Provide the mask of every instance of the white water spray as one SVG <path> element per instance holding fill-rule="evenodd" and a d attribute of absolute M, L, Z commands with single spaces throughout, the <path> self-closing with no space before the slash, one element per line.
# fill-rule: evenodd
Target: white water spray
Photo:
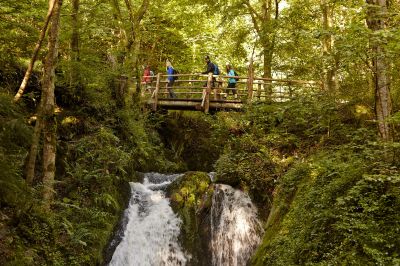
<path fill-rule="evenodd" d="M 163 265 L 167 266 L 186 265 L 188 257 L 182 250 L 178 242 L 178 238 L 180 231 L 181 220 L 174 213 L 169 204 L 169 200 L 165 196 L 163 189 L 180 175 L 165 175 L 153 173 L 146 173 L 143 184 L 137 183 L 130 183 L 132 194 L 128 208 L 124 213 L 128 218 L 128 222 L 122 240 L 116 249 L 110 263 L 111 266 L 144 266 Z"/>
<path fill-rule="evenodd" d="M 261 225 L 257 218 L 257 211 L 248 195 L 227 185 L 216 185 L 213 197 L 211 216 L 211 234 L 212 256 L 212 265 L 217 266 L 232 266 L 247 265 L 250 258 L 260 242 L 263 230 Z"/>

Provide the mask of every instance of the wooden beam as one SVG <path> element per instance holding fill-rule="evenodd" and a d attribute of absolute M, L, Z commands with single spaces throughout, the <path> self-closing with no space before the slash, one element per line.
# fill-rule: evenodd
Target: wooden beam
<path fill-rule="evenodd" d="M 253 94 L 253 83 L 254 79 L 253 64 L 253 59 L 251 59 L 249 67 L 248 76 L 247 85 L 247 89 L 248 97 L 247 101 L 249 104 L 252 100 Z"/>
<path fill-rule="evenodd" d="M 213 73 L 209 73 L 208 76 L 206 92 L 205 98 L 205 102 L 204 107 L 205 105 L 204 112 L 207 113 L 209 112 L 210 100 L 210 96 L 212 87 Z"/>
<path fill-rule="evenodd" d="M 157 110 L 158 98 L 158 94 L 160 86 L 161 73 L 158 73 L 157 75 L 156 88 L 153 93 L 152 97 L 154 101 L 153 102 L 153 111 L 156 111 Z"/>

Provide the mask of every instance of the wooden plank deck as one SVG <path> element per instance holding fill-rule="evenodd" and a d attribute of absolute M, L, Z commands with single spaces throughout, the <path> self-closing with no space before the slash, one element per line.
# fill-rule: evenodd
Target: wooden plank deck
<path fill-rule="evenodd" d="M 189 99 L 167 98 L 158 98 L 157 105 L 160 108 L 170 110 L 204 110 L 201 106 L 202 100 L 201 98 L 195 99 Z M 216 100 L 210 99 L 209 104 L 209 110 L 229 110 L 240 111 L 243 107 L 243 102 L 239 100 Z M 153 106 L 154 101 L 150 99 L 146 101 L 148 106 Z"/>

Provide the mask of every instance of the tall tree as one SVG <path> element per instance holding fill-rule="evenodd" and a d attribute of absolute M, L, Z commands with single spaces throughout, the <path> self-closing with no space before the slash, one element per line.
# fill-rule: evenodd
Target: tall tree
<path fill-rule="evenodd" d="M 38 108 L 34 131 L 32 139 L 32 142 L 28 156 L 28 159 L 25 167 L 26 175 L 26 182 L 31 185 L 35 176 L 35 171 L 36 161 L 42 129 L 42 115 L 43 110 L 44 100 L 43 100 L 46 96 L 42 88 L 41 101 Z M 30 76 L 33 69 L 33 66 L 36 60 L 37 54 L 40 48 L 46 32 L 49 23 L 52 24 L 52 17 L 55 12 L 57 0 L 49 0 L 49 7 L 45 23 L 41 32 L 38 43 L 37 43 L 29 66 L 19 90 L 15 96 L 14 99 L 15 102 L 19 100 L 22 95 L 24 91 Z"/>
<path fill-rule="evenodd" d="M 277 31 L 277 21 L 279 17 L 279 6 L 280 0 L 266 0 L 260 1 L 256 4 L 261 5 L 260 8 L 256 8 L 249 0 L 247 0 L 242 3 L 247 7 L 249 13 L 250 13 L 254 28 L 259 38 L 260 44 L 262 48 L 262 53 L 264 58 L 263 73 L 263 77 L 268 78 L 272 78 L 272 62 L 275 46 L 276 37 Z"/>
<path fill-rule="evenodd" d="M 45 97 L 40 100 L 44 101 L 43 108 L 43 129 L 44 133 L 43 150 L 43 197 L 46 204 L 48 205 L 53 195 L 53 187 L 55 172 L 56 142 L 57 139 L 56 134 L 56 121 L 54 116 L 55 106 L 55 97 L 54 93 L 55 83 L 55 71 L 58 53 L 58 46 L 60 23 L 60 15 L 62 0 L 57 0 L 55 4 L 53 16 L 51 20 L 51 27 L 49 32 L 48 53 L 45 60 L 43 80 L 42 89 L 44 92 Z"/>
<path fill-rule="evenodd" d="M 141 40 L 140 39 L 140 24 L 144 17 L 148 9 L 151 0 L 143 0 L 138 10 L 134 13 L 132 6 L 131 0 L 124 0 L 128 11 L 130 23 L 130 35 L 128 38 L 127 47 L 128 53 L 131 52 L 132 56 L 132 63 L 134 72 L 137 79 L 139 80 L 140 75 L 139 74 L 139 68 L 138 64 L 139 60 L 140 44 Z"/>
<path fill-rule="evenodd" d="M 54 3 L 53 14 L 51 18 L 50 23 L 48 46 L 48 51 L 45 59 L 42 83 L 42 87 L 41 100 L 38 111 L 37 119 L 34 131 L 33 138 L 27 165 L 27 182 L 32 183 L 35 173 L 35 165 L 39 144 L 41 131 L 43 131 L 43 176 L 42 180 L 43 184 L 43 198 L 46 206 L 48 206 L 53 194 L 53 185 L 55 173 L 56 139 L 56 124 L 54 115 L 55 105 L 54 89 L 55 87 L 55 69 L 57 61 L 58 51 L 58 45 L 60 21 L 60 13 L 62 2 L 62 0 L 56 0 Z"/>
<path fill-rule="evenodd" d="M 390 85 L 388 73 L 388 65 L 386 57 L 386 48 L 385 50 L 386 43 L 382 33 L 386 28 L 387 16 L 387 0 L 366 0 L 368 5 L 367 20 L 367 24 L 372 33 L 370 39 L 370 45 L 372 53 L 372 72 L 374 84 L 375 96 L 375 111 L 378 125 L 378 129 L 382 140 L 387 141 L 391 140 L 391 132 L 388 120 L 391 114 L 392 108 L 390 89 Z"/>

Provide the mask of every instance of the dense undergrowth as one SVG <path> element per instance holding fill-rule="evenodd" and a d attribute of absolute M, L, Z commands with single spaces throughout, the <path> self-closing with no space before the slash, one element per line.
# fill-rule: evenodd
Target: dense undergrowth
<path fill-rule="evenodd" d="M 168 159 L 162 142 L 153 126 L 147 126 L 148 120 L 128 99 L 125 107 L 118 107 L 110 95 L 96 95 L 96 91 L 86 95 L 80 107 L 72 109 L 62 107 L 57 117 L 58 126 L 57 167 L 54 189 L 55 195 L 50 211 L 46 211 L 42 204 L 40 174 L 41 174 L 40 153 L 37 168 L 37 173 L 33 187 L 28 187 L 25 183 L 23 169 L 25 159 L 30 146 L 33 128 L 28 122 L 31 110 L 22 104 L 16 105 L 12 103 L 12 95 L 4 92 L 0 93 L 0 120 L 1 124 L 0 139 L 0 233 L 0 265 L 92 265 L 102 263 L 104 250 L 124 208 L 128 201 L 129 193 L 127 182 L 137 180 L 136 171 L 179 171 L 181 163 Z M 108 101 L 96 100 L 106 96 Z"/>
<path fill-rule="evenodd" d="M 255 106 L 242 116 L 230 130 L 239 134 L 233 134 L 216 166 L 218 181 L 229 183 L 247 190 L 259 206 L 262 216 L 266 219 L 264 241 L 251 262 L 255 265 L 307 265 L 311 264 L 328 265 L 399 265 L 400 245 L 400 178 L 398 154 L 400 146 L 396 142 L 389 144 L 380 143 L 376 137 L 375 128 L 366 126 L 365 121 L 369 116 L 365 113 L 357 113 L 359 106 L 352 103 L 338 104 L 304 97 L 289 103 L 280 103 Z"/>
<path fill-rule="evenodd" d="M 86 88 L 78 106 L 70 104 L 62 106 L 57 118 L 58 124 L 57 168 L 54 200 L 50 213 L 41 206 L 40 164 L 34 186 L 29 188 L 24 181 L 23 166 L 32 136 L 32 125 L 27 122 L 33 111 L 22 104 L 11 104 L 12 95 L 0 93 L 0 256 L 0 264 L 15 265 L 92 265 L 102 263 L 104 250 L 127 200 L 128 194 L 127 181 L 137 180 L 136 171 L 181 172 L 190 170 L 215 171 L 217 180 L 247 191 L 258 205 L 266 230 L 263 242 L 251 262 L 256 265 L 287 265 L 306 264 L 399 265 L 400 191 L 398 148 L 397 142 L 387 145 L 377 142 L 375 126 L 367 123 L 372 117 L 365 106 L 353 102 L 337 103 L 331 99 L 305 96 L 289 102 L 252 105 L 244 113 L 222 112 L 211 115 L 183 112 L 149 113 L 140 109 L 129 98 L 122 108 L 108 91 Z M 192 199 L 182 200 L 175 194 L 177 205 Z"/>
<path fill-rule="evenodd" d="M 397 164 L 391 163 L 386 164 L 376 159 L 384 157 L 384 151 L 375 144 L 359 146 L 349 145 L 341 146 L 329 151 L 322 151 L 313 155 L 303 162 L 297 164 L 279 179 L 270 216 L 266 225 L 266 233 L 263 243 L 254 259 L 254 265 L 301 265 L 308 264 L 331 265 L 399 265 L 400 191 L 400 174 Z"/>

